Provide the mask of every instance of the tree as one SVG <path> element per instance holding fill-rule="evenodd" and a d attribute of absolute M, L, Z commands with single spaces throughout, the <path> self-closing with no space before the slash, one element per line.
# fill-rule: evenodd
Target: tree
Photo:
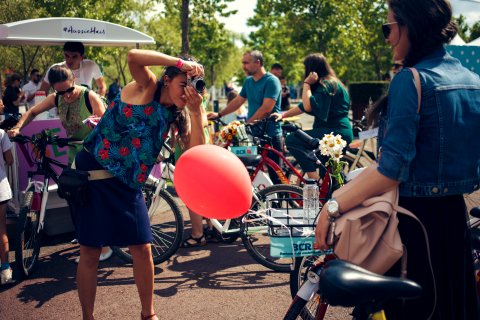
<path fill-rule="evenodd" d="M 470 35 L 468 43 L 479 38 L 480 36 L 480 21 L 476 21 L 472 26 L 470 30 Z"/>
<path fill-rule="evenodd" d="M 182 54 L 184 55 L 189 53 L 189 34 L 188 36 L 189 30 L 189 7 L 190 1 L 188 0 L 182 0 L 181 22 L 182 36 Z"/>

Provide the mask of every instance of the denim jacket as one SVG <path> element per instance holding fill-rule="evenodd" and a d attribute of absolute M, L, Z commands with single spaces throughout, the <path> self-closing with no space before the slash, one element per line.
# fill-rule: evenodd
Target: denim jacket
<path fill-rule="evenodd" d="M 479 188 L 480 180 L 480 78 L 462 66 L 458 60 L 451 57 L 442 46 L 413 66 L 419 71 L 421 86 L 421 110 L 417 114 L 418 98 L 412 71 L 407 68 L 398 73 L 392 80 L 389 90 L 389 97 L 387 110 L 380 120 L 379 139 L 378 144 L 381 148 L 381 156 L 379 162 L 379 171 L 384 175 L 400 182 L 400 196 L 419 197 L 444 196 L 458 194 L 469 193 Z"/>

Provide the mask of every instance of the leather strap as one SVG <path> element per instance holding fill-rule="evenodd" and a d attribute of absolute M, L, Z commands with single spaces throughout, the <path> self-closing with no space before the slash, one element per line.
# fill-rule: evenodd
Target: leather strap
<path fill-rule="evenodd" d="M 91 170 L 86 172 L 90 173 L 89 174 L 88 179 L 90 181 L 98 180 L 109 179 L 114 177 L 109 171 L 105 170 Z M 74 160 L 71 166 L 72 169 L 76 169 L 75 162 L 75 160 Z"/>

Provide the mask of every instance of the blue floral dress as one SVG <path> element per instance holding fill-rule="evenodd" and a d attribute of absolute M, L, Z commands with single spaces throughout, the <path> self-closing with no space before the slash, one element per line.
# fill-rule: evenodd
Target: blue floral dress
<path fill-rule="evenodd" d="M 84 142 L 85 150 L 77 154 L 75 161 L 78 170 L 92 170 L 107 169 L 115 178 L 90 181 L 89 186 L 89 196 L 87 202 L 83 205 L 76 205 L 74 212 L 74 221 L 79 243 L 86 246 L 99 247 L 109 245 L 122 246 L 149 243 L 152 239 L 149 220 L 143 195 L 141 190 L 154 164 L 168 132 L 170 123 L 174 120 L 173 108 L 166 108 L 158 103 L 158 99 L 144 105 L 133 105 L 122 102 L 119 94 L 116 99 L 109 105 L 104 115 L 96 127 Z"/>

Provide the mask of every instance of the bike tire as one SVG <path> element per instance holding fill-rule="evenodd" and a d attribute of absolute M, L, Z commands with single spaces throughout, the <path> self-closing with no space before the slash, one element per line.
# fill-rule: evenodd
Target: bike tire
<path fill-rule="evenodd" d="M 179 207 L 175 200 L 167 191 L 162 189 L 158 194 L 159 199 L 152 200 L 153 193 L 146 195 L 147 208 L 154 204 L 158 207 L 149 217 L 151 225 L 153 240 L 151 244 L 153 263 L 156 265 L 168 260 L 179 248 L 183 237 L 184 227 L 184 221 Z M 132 263 L 133 259 L 129 251 L 128 247 L 113 247 L 114 252 L 125 262 Z"/>
<path fill-rule="evenodd" d="M 19 213 L 19 216 L 17 221 L 15 237 L 15 263 L 19 278 L 24 279 L 31 275 L 34 269 L 40 254 L 42 232 L 37 232 L 38 226 L 40 222 L 40 210 L 32 210 L 32 206 L 35 188 L 33 186 L 25 193 Z M 40 199 L 42 199 L 42 193 L 40 193 Z"/>
<path fill-rule="evenodd" d="M 306 279 L 306 274 L 315 261 L 317 261 L 319 257 L 318 255 L 311 255 L 313 256 L 297 257 L 295 261 L 295 266 L 294 270 L 290 272 L 290 277 L 289 281 L 290 287 L 290 292 L 293 299 L 299 299 L 305 301 L 305 300 L 298 298 L 296 295 L 300 287 Z M 315 297 L 310 300 L 305 302 L 302 308 L 297 315 L 300 315 L 302 319 L 306 320 L 311 319 L 315 319 L 318 311 L 319 303 L 320 299 L 316 293 Z M 325 309 L 323 312 L 327 311 Z"/>
<path fill-rule="evenodd" d="M 295 296 L 286 314 L 283 319 L 284 320 L 295 320 L 299 318 L 305 320 L 311 320 L 316 319 L 310 316 L 310 314 L 306 314 L 304 309 L 308 301 L 305 300 L 297 296 Z"/>
<path fill-rule="evenodd" d="M 244 222 L 242 218 L 240 230 L 242 241 L 247 251 L 257 262 L 266 267 L 275 271 L 286 272 L 290 272 L 290 266 L 293 261 L 292 258 L 278 258 L 270 256 L 270 239 L 268 232 L 267 222 L 263 220 L 251 222 Z M 279 198 L 283 197 L 288 198 L 296 197 L 301 198 L 303 197 L 303 191 L 300 187 L 292 185 L 280 185 L 282 184 L 270 186 L 258 192 L 259 201 L 254 199 L 250 208 L 253 212 L 265 208 L 267 199 Z M 291 205 L 299 206 L 300 205 L 297 201 L 292 201 Z M 253 227 L 257 228 L 262 228 L 261 230 L 251 231 Z M 249 217 L 254 219 L 256 215 L 249 215 Z"/>

